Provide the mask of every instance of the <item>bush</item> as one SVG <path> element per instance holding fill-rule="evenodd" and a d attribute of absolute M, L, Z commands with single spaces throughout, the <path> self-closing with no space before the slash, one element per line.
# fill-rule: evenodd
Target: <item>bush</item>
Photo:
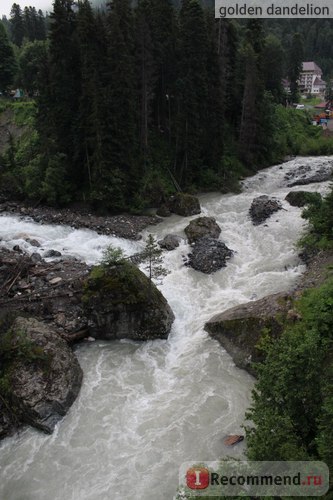
<path fill-rule="evenodd" d="M 253 394 L 253 405 L 247 416 L 255 425 L 246 429 L 248 448 L 248 457 L 253 460 L 295 460 L 326 459 L 328 452 L 327 443 L 333 443 L 333 429 L 327 422 L 332 421 L 333 411 L 331 387 L 331 376 L 333 368 L 332 354 L 333 328 L 333 280 L 330 280 L 319 288 L 310 290 L 301 298 L 296 306 L 302 318 L 298 323 L 287 326 L 281 337 L 268 346 L 266 360 L 259 368 L 259 379 Z"/>

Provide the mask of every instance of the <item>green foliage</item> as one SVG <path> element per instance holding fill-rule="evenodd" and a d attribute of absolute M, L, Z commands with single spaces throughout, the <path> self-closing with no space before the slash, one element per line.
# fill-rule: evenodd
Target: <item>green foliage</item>
<path fill-rule="evenodd" d="M 140 260 L 146 263 L 146 271 L 148 271 L 150 281 L 160 279 L 168 274 L 168 271 L 163 267 L 162 250 L 158 245 L 156 240 L 150 233 L 146 240 L 146 245 L 144 251 L 140 255 Z"/>
<path fill-rule="evenodd" d="M 31 95 L 41 90 L 44 84 L 42 76 L 42 69 L 47 60 L 48 43 L 44 41 L 25 42 L 19 55 L 19 81 L 21 86 Z"/>
<path fill-rule="evenodd" d="M 319 288 L 310 290 L 300 299 L 297 307 L 302 319 L 293 325 L 287 326 L 280 338 L 268 344 L 266 361 L 259 367 L 259 379 L 253 394 L 253 405 L 247 416 L 254 425 L 246 428 L 249 458 L 255 460 L 309 460 L 313 459 L 326 460 L 328 456 L 328 443 L 332 443 L 332 429 L 327 420 L 332 417 L 331 380 L 328 374 L 332 372 L 333 366 L 331 354 L 333 323 L 333 280 L 330 280 Z"/>
<path fill-rule="evenodd" d="M 331 248 L 333 245 L 333 188 L 327 196 L 314 204 L 313 203 L 307 208 L 303 212 L 302 216 L 309 220 L 310 228 L 300 242 L 300 247 L 315 248 Z"/>
<path fill-rule="evenodd" d="M 121 304 L 127 305 L 134 304 L 139 304 L 147 301 L 147 278 L 131 263 L 123 259 L 122 261 L 112 266 L 105 266 L 101 265 L 93 268 L 85 285 L 82 301 L 86 307 L 94 307 L 94 302 L 101 302 L 108 301 L 114 306 Z"/>
<path fill-rule="evenodd" d="M 26 332 L 22 331 L 15 331 L 11 328 L 4 332 L 3 328 L 5 323 L 2 320 L 1 324 L 0 339 L 0 395 L 4 398 L 10 397 L 11 387 L 11 369 L 17 362 L 22 361 L 29 363 L 39 362 L 46 366 L 47 366 L 49 359 L 41 347 L 35 344 L 26 336 Z"/>
<path fill-rule="evenodd" d="M 103 252 L 103 254 L 101 262 L 101 266 L 104 267 L 110 267 L 123 263 L 125 258 L 122 249 L 118 247 L 116 248 L 112 247 L 112 245 L 109 245 Z"/>
<path fill-rule="evenodd" d="M 15 102 L 11 103 L 10 107 L 14 113 L 14 124 L 20 127 L 28 126 L 33 128 L 35 126 L 36 108 L 36 103 L 33 101 L 26 101 L 22 102 Z"/>
<path fill-rule="evenodd" d="M 13 49 L 9 42 L 8 36 L 4 26 L 2 22 L 0 22 L 0 92 L 6 91 L 13 81 L 16 69 L 16 62 Z"/>

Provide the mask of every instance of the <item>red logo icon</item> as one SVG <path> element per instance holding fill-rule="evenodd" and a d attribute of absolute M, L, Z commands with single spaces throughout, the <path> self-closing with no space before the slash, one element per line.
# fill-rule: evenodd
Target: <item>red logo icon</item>
<path fill-rule="evenodd" d="M 207 468 L 201 467 L 195 467 L 188 469 L 186 473 L 186 483 L 189 488 L 196 490 L 202 489 L 206 489 L 209 485 L 209 471 Z"/>

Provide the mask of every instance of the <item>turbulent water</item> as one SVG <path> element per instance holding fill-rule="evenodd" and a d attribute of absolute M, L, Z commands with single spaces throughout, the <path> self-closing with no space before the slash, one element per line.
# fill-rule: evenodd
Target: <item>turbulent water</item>
<path fill-rule="evenodd" d="M 224 435 L 241 432 L 245 410 L 249 405 L 253 380 L 248 374 L 236 368 L 228 355 L 203 330 L 204 323 L 215 314 L 241 303 L 291 288 L 304 270 L 293 247 L 304 227 L 301 210 L 290 206 L 284 199 L 289 190 L 305 189 L 301 187 L 288 188 L 285 174 L 301 166 L 313 171 L 321 167 L 332 168 L 332 158 L 302 158 L 268 169 L 245 181 L 243 192 L 238 195 L 207 194 L 200 198 L 204 215 L 214 216 L 222 229 L 221 239 L 236 253 L 225 268 L 212 275 L 203 275 L 183 265 L 183 257 L 190 249 L 184 242 L 177 250 L 165 254 L 164 265 L 171 271 L 160 287 L 175 313 L 176 319 L 168 340 L 140 343 L 125 341 L 108 343 L 99 341 L 79 346 L 76 352 L 84 372 L 84 381 L 80 395 L 68 414 L 58 425 L 52 437 L 27 428 L 17 436 L 3 441 L 0 446 L 0 499 L 6 500 L 170 500 L 176 494 L 179 466 L 184 461 L 214 460 L 225 455 L 240 456 L 244 451 L 242 444 L 228 450 L 223 444 Z M 143 243 L 102 236 L 87 230 L 74 230 L 68 227 L 40 225 L 7 215 L 0 218 L 0 243 L 10 248 L 16 243 L 30 252 L 36 251 L 24 240 L 27 236 L 41 240 L 43 252 L 51 248 L 93 263 L 99 259 L 104 248 L 111 243 L 124 249 L 127 254 L 135 253 Z M 248 217 L 248 210 L 253 198 L 262 194 L 274 195 L 282 201 L 285 209 L 273 215 L 266 224 L 254 227 Z M 192 218 L 172 217 L 147 230 L 160 238 L 170 232 L 185 236 L 183 230 Z M 328 182 L 306 186 L 305 190 L 326 193 Z"/>

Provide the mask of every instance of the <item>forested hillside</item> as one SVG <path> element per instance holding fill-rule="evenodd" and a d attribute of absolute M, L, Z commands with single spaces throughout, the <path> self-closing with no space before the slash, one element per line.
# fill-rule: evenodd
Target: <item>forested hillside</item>
<path fill-rule="evenodd" d="M 297 77 L 304 56 L 302 34 L 289 29 L 286 37 L 283 23 L 268 24 L 258 20 L 239 23 L 232 20 L 215 20 L 213 11 L 202 7 L 198 0 L 183 0 L 178 10 L 170 0 L 140 0 L 133 9 L 129 0 L 112 0 L 105 10 L 94 11 L 89 1 L 55 0 L 53 11 L 47 19 L 32 8 L 22 10 L 14 3 L 10 19 L 0 26 L 0 47 L 4 55 L 0 89 L 3 93 L 11 85 L 23 87 L 36 103 L 36 108 L 28 102 L 31 115 L 30 130 L 20 142 L 11 141 L 10 149 L 2 159 L 2 180 L 12 196 L 21 196 L 56 204 L 80 200 L 110 211 L 137 210 L 161 203 L 170 193 L 181 189 L 186 191 L 235 189 L 239 177 L 280 160 L 287 154 L 327 153 L 331 151 L 332 143 L 320 137 L 320 131 L 310 128 L 307 116 L 285 108 L 286 102 L 298 100 Z M 286 96 L 281 84 L 282 76 L 291 78 L 292 95 Z M 329 68 L 331 46 L 325 51 L 318 41 L 318 50 Z M 9 102 L 3 100 L 1 105 L 4 110 Z M 295 26 L 307 34 L 303 25 Z"/>

